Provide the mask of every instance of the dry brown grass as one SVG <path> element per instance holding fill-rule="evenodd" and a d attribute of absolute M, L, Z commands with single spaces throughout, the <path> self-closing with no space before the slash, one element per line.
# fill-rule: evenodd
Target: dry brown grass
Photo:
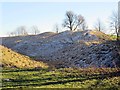
<path fill-rule="evenodd" d="M 100 31 L 96 30 L 90 32 L 91 35 L 95 35 L 95 36 L 99 37 L 100 40 L 113 40 L 110 36 Z"/>
<path fill-rule="evenodd" d="M 0 45 L 1 55 L 2 53 L 1 63 L 3 67 L 10 67 L 25 68 L 37 68 L 38 67 L 42 68 L 46 68 L 49 66 L 47 64 L 40 61 L 36 61 L 29 58 L 30 57 L 25 56 L 13 51 L 12 50 Z"/>

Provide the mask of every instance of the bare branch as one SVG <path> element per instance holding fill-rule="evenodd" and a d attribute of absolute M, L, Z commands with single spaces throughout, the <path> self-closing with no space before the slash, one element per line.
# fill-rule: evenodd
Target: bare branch
<path fill-rule="evenodd" d="M 77 15 L 75 14 L 71 11 L 67 11 L 66 14 L 66 19 L 64 21 L 63 26 L 71 30 L 72 31 L 76 30 L 78 27 L 79 26 L 85 21 L 83 16 L 81 15 Z"/>

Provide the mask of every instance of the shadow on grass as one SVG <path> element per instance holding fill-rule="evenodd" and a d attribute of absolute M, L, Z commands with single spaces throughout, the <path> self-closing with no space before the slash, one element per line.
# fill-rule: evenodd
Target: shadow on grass
<path fill-rule="evenodd" d="M 33 68 L 29 69 L 7 69 L 9 70 L 5 69 L 7 70 L 3 69 L 2 72 L 2 73 L 15 72 L 20 72 L 29 71 L 33 72 L 31 71 L 48 71 L 48 69 L 36 68 Z"/>
<path fill-rule="evenodd" d="M 79 78 L 71 80 L 63 80 L 53 81 L 45 82 L 47 81 L 39 83 L 38 84 L 39 81 L 46 80 L 52 80 L 52 78 L 38 79 L 34 79 L 30 81 L 35 81 L 38 83 L 31 83 L 33 84 L 29 83 L 24 84 L 26 85 L 22 85 L 16 84 L 18 85 L 12 85 L 12 87 L 16 87 L 20 88 L 18 87 L 32 86 L 41 86 L 50 85 L 63 84 L 71 82 L 79 82 L 77 81 L 82 82 L 86 80 L 92 80 L 93 79 L 102 80 L 106 78 L 110 78 L 120 76 L 120 71 L 116 72 L 114 72 L 106 74 L 98 74 L 88 75 L 84 76 L 84 78 L 79 77 Z M 30 82 L 27 80 L 25 81 L 20 81 L 23 82 Z M 13 81 L 14 83 L 17 82 L 19 83 L 19 81 Z M 69 78 L 73 79 L 70 77 L 69 77 Z M 62 77 L 61 78 L 62 80 Z"/>
<path fill-rule="evenodd" d="M 110 77 L 120 76 L 120 71 L 116 72 L 114 72 L 107 74 L 102 74 L 96 75 L 98 74 L 94 75 L 88 75 L 87 78 L 77 79 L 72 80 L 58 81 L 52 82 L 48 82 L 41 84 L 41 86 L 44 85 L 59 84 L 64 84 L 70 82 L 75 82 L 80 81 L 81 82 L 87 80 L 98 79 L 102 80 L 109 77 L 112 78 Z"/>

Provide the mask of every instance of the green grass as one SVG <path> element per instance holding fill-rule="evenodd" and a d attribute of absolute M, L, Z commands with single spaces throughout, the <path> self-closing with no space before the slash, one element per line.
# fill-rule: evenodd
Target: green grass
<path fill-rule="evenodd" d="M 120 69 L 118 68 L 99 68 L 101 69 L 95 68 L 80 69 L 74 68 L 62 68 L 60 69 L 3 69 L 2 74 L 2 87 L 3 89 L 12 88 L 24 88 L 22 89 L 31 88 L 89 88 L 87 89 L 94 88 L 106 88 L 112 90 L 119 90 L 120 86 Z M 7 80 L 8 79 L 10 80 Z"/>
<path fill-rule="evenodd" d="M 108 35 L 114 40 L 118 39 L 117 38 L 117 36 L 115 35 Z"/>

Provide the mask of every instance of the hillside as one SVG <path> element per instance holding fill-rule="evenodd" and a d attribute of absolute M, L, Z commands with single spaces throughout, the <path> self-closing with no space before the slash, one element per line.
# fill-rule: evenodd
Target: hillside
<path fill-rule="evenodd" d="M 0 45 L 0 49 L 2 52 L 2 66 L 5 67 L 2 71 L 2 79 L 1 77 L 2 85 L 2 89 L 28 89 L 30 90 L 44 88 L 78 88 L 93 89 L 97 90 L 100 89 L 109 90 L 107 89 L 114 90 L 119 90 L 120 86 L 120 50 L 116 44 L 111 38 L 110 36 L 98 31 L 91 31 L 88 30 L 84 31 L 74 31 L 76 32 L 69 31 L 65 31 L 60 33 L 56 33 L 48 32 L 37 35 L 20 36 L 14 37 L 6 37 L 2 38 L 2 45 Z M 34 60 L 31 59 L 36 59 Z"/>
<path fill-rule="evenodd" d="M 39 61 L 35 61 L 26 56 L 20 54 L 13 51 L 12 50 L 0 45 L 0 49 L 2 53 L 1 52 L 2 56 L 0 59 L 1 59 L 1 65 L 4 67 L 21 68 L 38 68 L 36 67 L 43 68 L 47 68 L 48 66 L 48 65 L 40 61 L 38 62 Z"/>
<path fill-rule="evenodd" d="M 59 68 L 60 67 L 119 67 L 120 65 L 120 56 L 119 51 L 116 45 L 112 40 L 112 39 L 109 35 L 103 34 L 105 33 L 98 31 L 86 30 L 84 31 L 65 31 L 60 33 L 56 33 L 48 32 L 37 35 L 31 36 L 10 37 L 6 37 L 2 39 L 3 43 L 2 44 L 7 47 L 8 47 L 17 52 L 28 56 L 34 58 L 35 58 L 38 60 L 42 60 L 49 64 L 54 65 Z"/>

